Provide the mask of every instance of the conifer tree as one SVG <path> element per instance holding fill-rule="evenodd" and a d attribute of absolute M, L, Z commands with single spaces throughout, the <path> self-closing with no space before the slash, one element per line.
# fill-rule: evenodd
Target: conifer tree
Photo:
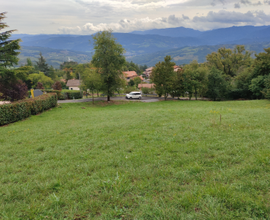
<path fill-rule="evenodd" d="M 19 43 L 21 39 L 13 40 L 8 39 L 11 37 L 11 33 L 15 31 L 16 30 L 8 30 L 10 31 L 0 32 L 0 94 L 1 92 L 0 97 L 4 98 L 5 99 L 14 99 L 7 94 L 13 94 L 10 92 L 12 89 L 12 85 L 18 84 L 17 81 L 16 75 L 14 70 L 12 69 L 13 65 L 17 64 L 19 59 L 17 57 L 19 53 L 20 52 L 16 51 L 20 49 Z M 6 16 L 6 12 L 2 12 L 1 14 L 0 12 L 0 31 L 3 29 L 8 27 L 8 25 L 7 24 L 3 22 L 3 20 Z"/>
<path fill-rule="evenodd" d="M 36 69 L 40 71 L 41 72 L 42 72 L 47 76 L 49 76 L 50 72 L 50 70 L 49 66 L 46 62 L 46 60 L 43 56 L 41 52 L 40 53 L 39 55 L 41 56 L 38 58 L 38 61 L 36 61 Z"/>

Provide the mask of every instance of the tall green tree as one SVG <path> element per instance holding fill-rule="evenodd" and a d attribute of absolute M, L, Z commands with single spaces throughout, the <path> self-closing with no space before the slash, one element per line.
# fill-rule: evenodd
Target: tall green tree
<path fill-rule="evenodd" d="M 124 48 L 118 43 L 116 41 L 112 34 L 112 31 L 103 31 L 98 33 L 93 37 L 94 41 L 94 46 L 95 52 L 92 58 L 92 64 L 97 68 L 101 75 L 102 85 L 101 89 L 107 96 L 107 101 L 110 101 L 110 97 L 122 86 L 122 79 L 123 77 L 122 70 L 125 63 L 125 57 L 123 56 Z"/>
<path fill-rule="evenodd" d="M 175 77 L 173 81 L 173 85 L 172 86 L 173 88 L 170 93 L 172 97 L 178 97 L 179 100 L 179 97 L 184 96 L 185 92 L 186 92 L 185 81 L 185 76 L 184 69 L 178 69 L 178 70 L 175 75 Z"/>
<path fill-rule="evenodd" d="M 168 95 L 172 90 L 173 85 L 173 81 L 175 77 L 174 67 L 175 63 L 170 61 L 173 59 L 169 56 L 167 56 L 163 59 L 165 60 L 162 62 L 157 63 L 153 69 L 151 76 L 151 79 L 152 81 L 155 85 L 155 87 L 158 92 L 163 94 L 166 101 Z"/>
<path fill-rule="evenodd" d="M 218 51 L 207 55 L 206 58 L 210 67 L 214 67 L 219 70 L 220 70 L 225 74 L 229 76 L 234 77 L 237 73 L 238 69 L 243 66 L 250 66 L 252 62 L 251 54 L 253 54 L 250 52 L 245 50 L 245 47 L 242 45 L 238 45 L 232 50 L 233 49 L 228 49 L 224 47 L 218 49 Z"/>
<path fill-rule="evenodd" d="M 36 65 L 35 66 L 38 71 L 42 72 L 47 76 L 49 76 L 50 72 L 50 70 L 49 66 L 46 62 L 46 60 L 43 56 L 41 52 L 40 52 L 39 56 L 40 56 L 38 59 L 38 61 L 36 61 Z"/>
<path fill-rule="evenodd" d="M 208 76 L 208 89 L 207 96 L 215 101 L 218 99 L 221 99 L 225 97 L 226 95 L 228 83 L 226 82 L 225 77 L 220 70 L 219 70 L 214 67 L 212 67 Z"/>
<path fill-rule="evenodd" d="M 0 94 L 0 98 L 7 99 L 14 99 L 9 95 L 13 93 L 9 91 L 13 90 L 12 89 L 12 85 L 19 84 L 17 83 L 18 79 L 14 70 L 13 68 L 12 70 L 13 65 L 18 64 L 18 56 L 20 47 L 19 45 L 20 39 L 14 40 L 10 40 L 8 39 L 12 36 L 10 35 L 16 30 L 8 30 L 10 31 L 0 32 Z M 3 29 L 8 27 L 8 25 L 7 24 L 3 22 L 3 20 L 6 16 L 5 12 L 1 13 L 0 14 L 0 31 Z"/>
<path fill-rule="evenodd" d="M 184 67 L 185 74 L 186 91 L 190 93 L 189 94 L 190 96 L 193 92 L 197 101 L 197 99 L 198 96 L 202 96 L 201 97 L 206 93 L 207 89 L 207 78 L 208 68 L 203 65 L 197 64 L 199 63 L 195 60 L 192 61 L 192 62 Z"/>
<path fill-rule="evenodd" d="M 25 67 L 26 66 L 33 66 L 33 64 L 30 58 L 27 58 L 26 63 Z"/>

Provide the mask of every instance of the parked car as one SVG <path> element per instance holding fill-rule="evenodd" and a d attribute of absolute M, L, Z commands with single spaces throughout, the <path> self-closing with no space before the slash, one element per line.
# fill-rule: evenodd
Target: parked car
<path fill-rule="evenodd" d="M 128 94 L 126 94 L 126 99 L 135 99 L 133 98 L 137 99 L 141 99 L 142 97 L 141 93 L 139 92 L 131 92 Z"/>

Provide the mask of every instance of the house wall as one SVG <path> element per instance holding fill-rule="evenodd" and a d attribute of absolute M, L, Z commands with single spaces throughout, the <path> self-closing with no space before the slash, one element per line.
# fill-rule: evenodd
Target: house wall
<path fill-rule="evenodd" d="M 69 90 L 80 90 L 80 88 L 78 87 L 69 87 Z"/>

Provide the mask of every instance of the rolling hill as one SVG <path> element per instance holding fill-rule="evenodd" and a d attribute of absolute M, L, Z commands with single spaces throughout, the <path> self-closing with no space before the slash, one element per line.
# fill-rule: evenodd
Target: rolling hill
<path fill-rule="evenodd" d="M 262 51 L 270 42 L 270 26 L 243 26 L 241 27 L 232 27 L 212 30 L 203 32 L 187 28 L 180 27 L 178 28 L 158 29 L 145 31 L 135 31 L 131 33 L 113 33 L 114 36 L 120 44 L 124 47 L 126 51 L 125 55 L 128 60 L 132 60 L 136 63 L 141 64 L 153 65 L 167 54 L 173 56 L 176 63 L 187 63 L 196 58 L 200 62 L 204 62 L 207 54 L 216 50 L 223 45 L 231 48 L 235 45 L 239 44 L 243 44 L 257 53 Z M 93 35 L 30 35 L 22 34 L 18 35 L 14 34 L 13 39 L 21 38 L 22 51 L 20 56 L 21 60 L 20 63 L 24 63 L 27 57 L 37 58 L 40 50 L 48 62 L 55 67 L 65 60 L 69 57 L 73 60 L 79 62 L 88 62 L 94 52 L 93 45 Z"/>

